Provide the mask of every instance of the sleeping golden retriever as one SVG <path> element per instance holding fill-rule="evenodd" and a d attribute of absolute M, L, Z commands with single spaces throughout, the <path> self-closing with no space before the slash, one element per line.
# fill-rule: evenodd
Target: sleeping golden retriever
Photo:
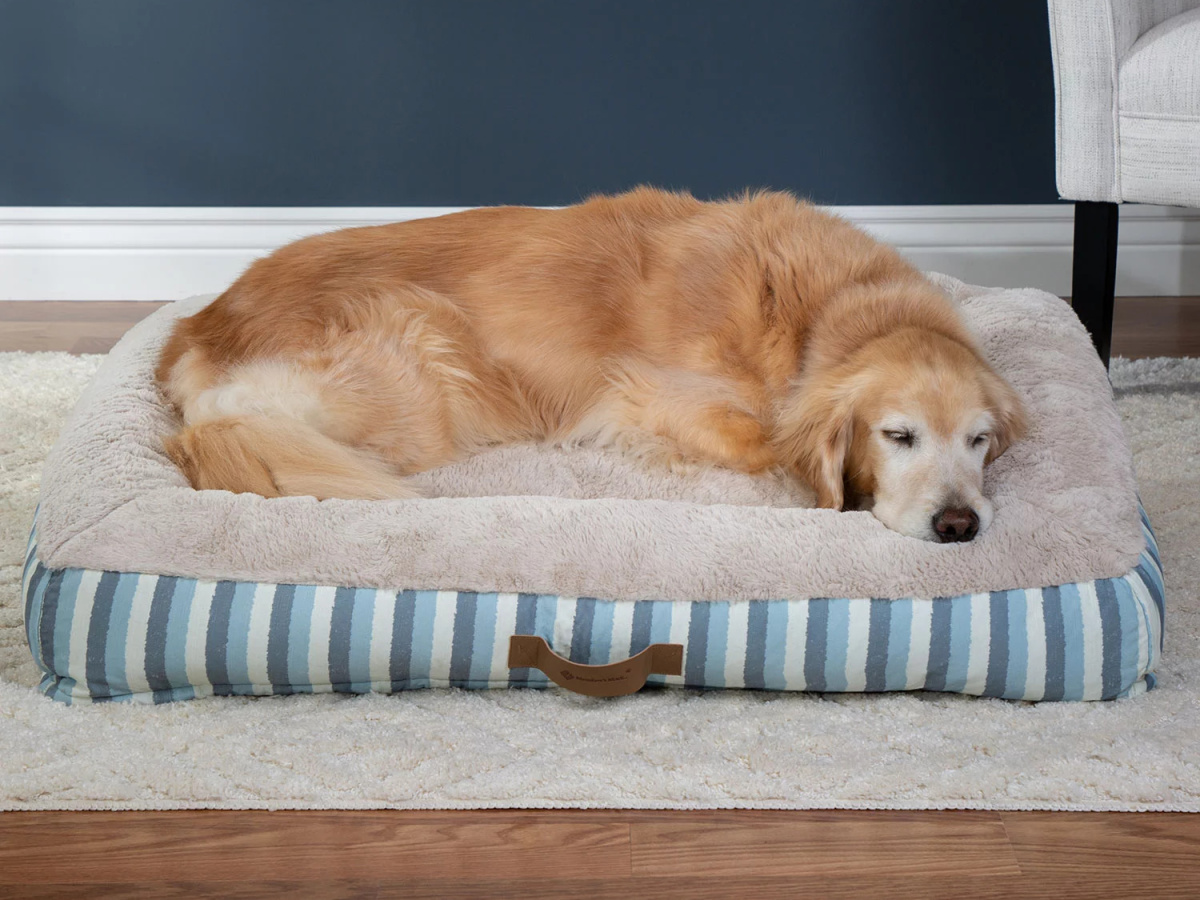
<path fill-rule="evenodd" d="M 781 470 L 811 486 L 821 507 L 869 509 L 887 526 L 908 536 L 946 542 L 970 540 L 989 526 L 993 508 L 982 492 L 982 469 L 1022 435 L 1024 416 L 1015 392 L 989 367 L 951 302 L 894 251 L 846 222 L 784 193 L 759 193 L 719 203 L 643 188 L 557 210 L 514 207 L 488 208 L 386 226 L 350 229 L 300 240 L 255 263 L 208 308 L 178 323 L 161 357 L 157 378 L 184 421 L 165 447 L 195 488 L 328 498 L 403 498 L 415 495 L 403 476 L 451 462 L 488 445 L 529 440 L 616 446 L 660 464 L 706 461 L 749 473 Z"/>

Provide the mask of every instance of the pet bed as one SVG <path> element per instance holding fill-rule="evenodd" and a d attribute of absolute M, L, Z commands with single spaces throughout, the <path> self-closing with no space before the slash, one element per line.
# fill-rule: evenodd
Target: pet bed
<path fill-rule="evenodd" d="M 992 528 L 972 543 L 939 545 L 896 535 L 868 514 L 812 509 L 794 484 L 706 468 L 680 473 L 648 471 L 612 452 L 507 446 L 417 477 L 429 499 L 377 502 L 261 497 L 191 489 L 161 450 L 172 420 L 152 380 L 153 365 L 172 323 L 212 299 L 199 297 L 164 308 L 136 327 L 114 349 L 76 408 L 47 462 L 24 575 L 25 627 L 46 695 L 61 701 L 120 700 L 159 702 L 203 696 L 536 686 L 550 683 L 533 662 L 569 658 L 550 677 L 562 684 L 665 643 L 670 674 L 648 674 L 649 683 L 695 687 L 827 691 L 938 690 L 1026 700 L 1112 699 L 1152 688 L 1162 638 L 1163 582 L 1152 534 L 1136 495 L 1130 455 L 1103 368 L 1077 318 L 1062 300 L 1042 292 L 975 288 L 941 277 L 996 366 L 1028 404 L 1031 432 L 988 469 L 985 485 L 997 508 Z"/>

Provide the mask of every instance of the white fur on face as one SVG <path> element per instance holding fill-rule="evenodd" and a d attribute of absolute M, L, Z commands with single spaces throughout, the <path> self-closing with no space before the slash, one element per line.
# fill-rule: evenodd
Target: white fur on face
<path fill-rule="evenodd" d="M 937 541 L 933 517 L 946 508 L 966 508 L 974 511 L 979 519 L 978 533 L 982 535 L 993 519 L 993 505 L 982 493 L 984 461 L 988 450 L 988 436 L 993 426 L 992 418 L 986 411 L 974 410 L 967 413 L 947 432 L 940 433 L 919 417 L 910 414 L 888 413 L 873 425 L 870 440 L 875 442 L 876 482 L 872 512 L 886 526 L 902 534 L 924 540 Z M 910 435 L 911 441 L 902 440 L 901 435 Z"/>

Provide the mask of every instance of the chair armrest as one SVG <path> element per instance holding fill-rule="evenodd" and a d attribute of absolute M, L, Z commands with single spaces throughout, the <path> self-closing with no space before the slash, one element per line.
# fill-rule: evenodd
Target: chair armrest
<path fill-rule="evenodd" d="M 1064 199 L 1121 202 L 1118 149 L 1117 90 L 1119 65 L 1140 35 L 1169 18 L 1200 5 L 1200 0 L 1048 0 L 1056 105 L 1056 172 L 1059 193 Z"/>

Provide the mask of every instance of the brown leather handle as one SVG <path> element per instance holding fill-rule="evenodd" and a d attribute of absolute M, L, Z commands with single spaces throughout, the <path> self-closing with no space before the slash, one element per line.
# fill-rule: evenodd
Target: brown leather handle
<path fill-rule="evenodd" d="M 649 674 L 679 675 L 683 672 L 683 646 L 679 644 L 655 643 L 629 659 L 604 665 L 586 665 L 573 662 L 555 653 L 543 637 L 531 635 L 511 635 L 508 666 L 537 668 L 558 685 L 574 692 L 590 696 L 613 697 L 635 693 L 643 687 Z"/>

